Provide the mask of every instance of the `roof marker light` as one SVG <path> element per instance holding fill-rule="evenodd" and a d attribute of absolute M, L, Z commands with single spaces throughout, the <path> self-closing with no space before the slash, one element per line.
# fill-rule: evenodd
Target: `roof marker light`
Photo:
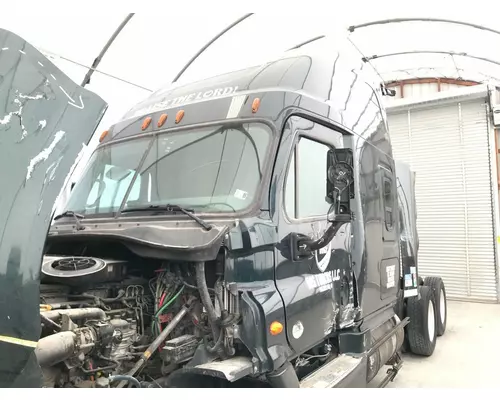
<path fill-rule="evenodd" d="M 161 128 L 164 124 L 166 121 L 168 117 L 168 115 L 166 114 L 162 114 L 159 119 L 157 124 L 158 128 Z"/>
<path fill-rule="evenodd" d="M 175 123 L 178 124 L 183 118 L 185 113 L 184 110 L 179 110 L 176 115 Z"/>
<path fill-rule="evenodd" d="M 100 142 L 102 142 L 108 134 L 109 132 L 110 131 L 106 130 L 105 131 L 104 130 L 100 136 L 99 141 Z"/>
<path fill-rule="evenodd" d="M 258 110 L 260 106 L 260 100 L 259 98 L 255 98 L 252 103 L 252 113 L 256 113 Z"/>
<path fill-rule="evenodd" d="M 142 125 L 142 129 L 143 131 L 147 129 L 149 126 L 152 120 L 152 118 L 150 117 L 146 117 L 144 120 Z"/>

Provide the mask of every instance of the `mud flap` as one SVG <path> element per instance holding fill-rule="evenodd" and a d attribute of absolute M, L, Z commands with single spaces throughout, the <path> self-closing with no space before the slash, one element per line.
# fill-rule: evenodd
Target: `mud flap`
<path fill-rule="evenodd" d="M 55 203 L 79 154 L 91 138 L 108 105 L 95 94 L 79 87 L 30 44 L 11 32 L 0 29 L 0 369 L 0 387 L 36 387 L 42 385 L 41 372 L 33 352 L 40 335 L 39 290 L 40 268 L 46 236 L 50 225 Z"/>

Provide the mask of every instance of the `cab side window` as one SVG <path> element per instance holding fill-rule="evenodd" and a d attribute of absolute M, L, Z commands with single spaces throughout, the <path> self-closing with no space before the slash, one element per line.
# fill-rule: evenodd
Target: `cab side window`
<path fill-rule="evenodd" d="M 330 205 L 326 200 L 326 171 L 328 146 L 317 141 L 304 137 L 300 137 L 290 161 L 287 174 L 285 186 L 285 211 L 289 218 L 302 219 L 317 217 L 322 219 L 329 212 Z"/>

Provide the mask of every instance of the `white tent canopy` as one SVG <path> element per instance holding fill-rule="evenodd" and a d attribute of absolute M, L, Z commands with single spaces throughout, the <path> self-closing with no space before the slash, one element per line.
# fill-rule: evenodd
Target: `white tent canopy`
<path fill-rule="evenodd" d="M 376 25 L 357 29 L 349 35 L 347 27 L 381 19 L 418 17 L 447 18 L 496 28 L 495 16 L 478 7 L 478 12 L 468 9 L 441 10 L 437 7 L 420 15 L 416 11 L 382 7 L 383 0 L 378 8 L 346 6 L 332 14 L 254 14 L 219 39 L 196 60 L 181 78 L 180 82 L 190 81 L 262 62 L 298 43 L 322 34 L 346 33 L 366 57 L 417 50 L 434 51 L 448 51 L 492 59 L 500 63 L 500 35 L 470 27 L 434 22 L 410 22 Z M 135 14 L 109 48 L 87 87 L 102 96 L 111 105 L 102 126 L 108 126 L 123 115 L 128 109 L 158 87 L 168 84 L 191 57 L 212 37 L 245 13 L 235 11 L 207 16 L 201 13 L 179 14 L 160 23 L 154 23 L 150 13 Z M 23 15 L 21 19 L 6 12 L 0 16 L 0 26 L 22 36 L 47 54 L 58 55 L 52 60 L 79 84 L 93 61 L 109 38 L 128 13 L 116 13 L 108 15 L 85 14 L 71 15 Z M 500 79 L 500 66 L 473 58 L 440 54 L 408 54 L 377 59 L 370 61 L 385 80 L 397 80 L 415 77 L 443 77 L 495 82 Z"/>
<path fill-rule="evenodd" d="M 478 26 L 462 25 L 471 21 L 440 21 L 434 20 L 412 21 L 386 21 L 384 23 L 361 26 L 355 29 L 350 36 L 365 55 L 370 58 L 372 63 L 386 81 L 431 77 L 461 79 L 494 84 L 498 85 L 500 81 L 500 49 L 500 31 L 492 31 L 484 29 L 484 25 Z M 390 40 L 394 37 L 398 37 L 398 41 Z M 374 37 L 378 38 L 375 42 Z"/>
<path fill-rule="evenodd" d="M 348 26 L 389 18 L 441 18 L 462 21 L 486 26 L 494 29 L 497 24 L 494 12 L 487 12 L 488 7 L 476 0 L 473 8 L 440 6 L 431 2 L 432 7 L 427 7 L 422 3 L 414 10 L 397 2 L 392 3 L 381 1 L 375 5 L 371 2 L 346 3 L 333 12 L 289 14 L 254 14 L 220 38 L 197 59 L 180 79 L 179 84 L 260 63 L 301 42 L 322 34 L 332 35 L 339 34 L 348 35 L 360 51 L 360 57 L 380 56 L 370 61 L 385 81 L 389 81 L 420 77 L 446 77 L 498 84 L 500 80 L 500 65 L 475 58 L 432 53 L 396 55 L 388 57 L 379 57 L 386 54 L 414 51 L 446 52 L 463 53 L 500 62 L 500 35 L 483 30 L 452 24 L 429 22 L 405 22 L 364 27 L 349 33 Z M 110 106 L 90 146 L 90 150 L 95 146 L 100 133 L 124 115 L 126 111 L 153 91 L 169 83 L 190 58 L 210 39 L 245 13 L 238 11 L 211 14 L 178 12 L 161 19 L 162 13 L 168 15 L 168 8 L 134 15 L 107 51 L 87 87 L 105 99 Z M 114 13 L 106 15 L 92 13 L 36 15 L 16 14 L 2 11 L 0 26 L 20 35 L 52 58 L 53 62 L 77 83 L 81 83 L 90 66 L 109 38 L 128 13 Z M 76 172 L 77 175 L 85 163 L 85 156 Z"/>

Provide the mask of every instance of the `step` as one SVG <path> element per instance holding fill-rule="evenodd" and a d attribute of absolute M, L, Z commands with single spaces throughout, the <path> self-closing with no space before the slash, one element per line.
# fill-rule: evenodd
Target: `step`
<path fill-rule="evenodd" d="M 336 358 L 305 377 L 300 383 L 300 388 L 326 388 L 341 387 L 343 382 L 347 380 L 347 377 L 355 379 L 354 374 L 359 373 L 362 381 L 361 386 L 366 385 L 366 357 L 361 356 L 357 357 L 354 357 L 350 355 L 342 354 Z M 353 377 L 349 377 L 352 373 Z"/>

